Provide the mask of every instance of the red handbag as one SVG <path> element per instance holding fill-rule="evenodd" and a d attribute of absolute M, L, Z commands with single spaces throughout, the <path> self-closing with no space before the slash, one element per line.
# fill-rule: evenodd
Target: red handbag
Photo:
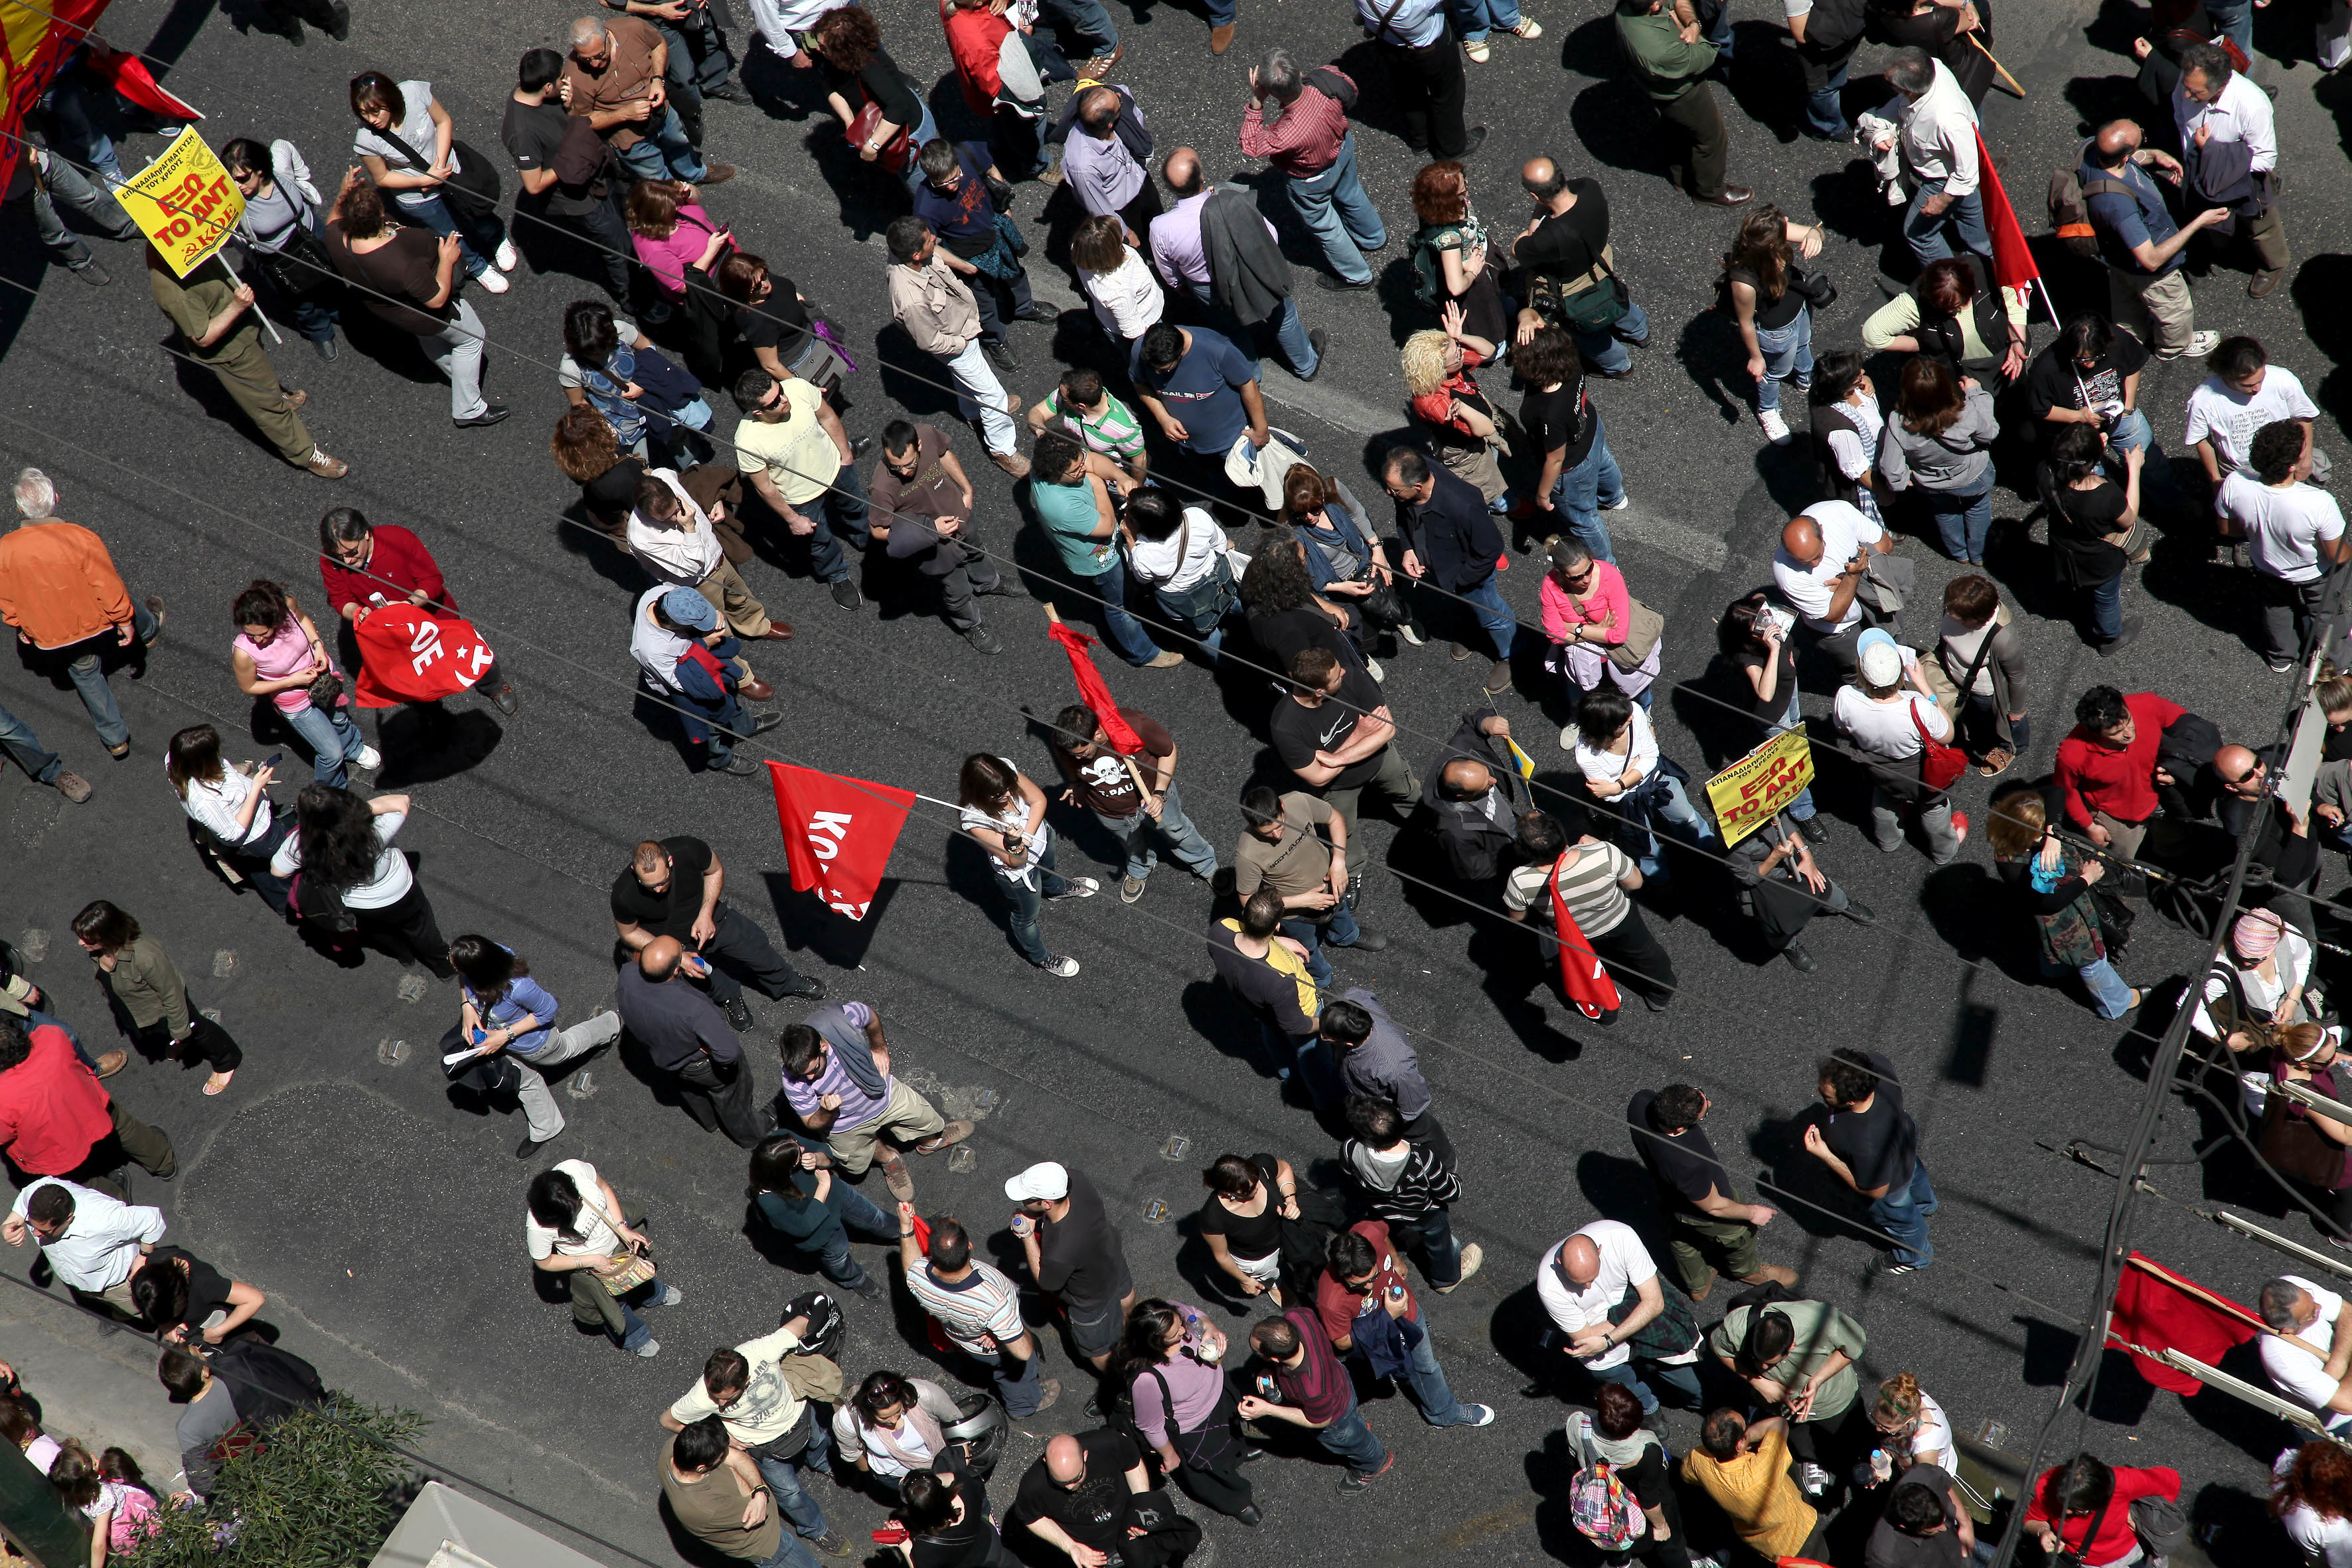
<path fill-rule="evenodd" d="M 893 173 L 904 174 L 915 153 L 910 128 L 901 126 L 893 138 L 879 149 L 875 162 Z M 845 135 L 853 148 L 863 149 L 884 119 L 879 103 L 869 100 L 857 111 Z"/>
<path fill-rule="evenodd" d="M 1937 792 L 1947 790 L 1968 770 L 1968 759 L 1963 752 L 1934 737 L 1927 729 L 1917 711 L 1917 699 L 1913 697 L 1906 705 L 1923 742 L 1921 760 L 1921 779 L 1927 789 Z"/>

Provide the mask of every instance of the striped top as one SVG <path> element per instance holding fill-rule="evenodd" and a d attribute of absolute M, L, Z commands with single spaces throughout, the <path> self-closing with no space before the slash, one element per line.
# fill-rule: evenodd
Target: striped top
<path fill-rule="evenodd" d="M 828 1050 L 825 1068 L 815 1080 L 803 1079 L 786 1072 L 782 1081 L 785 1097 L 792 1109 L 803 1119 L 819 1110 L 821 1098 L 827 1094 L 839 1095 L 841 1102 L 831 1131 L 846 1131 L 859 1128 L 879 1117 L 887 1108 L 892 1079 L 885 1074 L 883 1097 L 871 1096 L 847 1073 L 838 1049 Z M 874 1015 L 863 1002 L 852 1001 L 841 1005 L 841 1010 L 853 1028 L 862 1030 L 868 1026 Z"/>
<path fill-rule="evenodd" d="M 923 1310 L 939 1322 L 948 1338 L 964 1346 L 975 1346 L 985 1335 L 1010 1342 L 1025 1331 L 1015 1287 L 1006 1275 L 991 1266 L 973 1258 L 969 1277 L 952 1284 L 940 1282 L 929 1262 L 904 1274 L 907 1285 Z"/>
<path fill-rule="evenodd" d="M 1626 918 L 1631 903 L 1618 881 L 1634 868 L 1632 860 L 1614 845 L 1584 845 L 1577 847 L 1575 857 L 1559 874 L 1559 890 L 1571 917 L 1589 938 L 1611 931 Z M 1534 906 L 1547 922 L 1552 910 L 1546 885 L 1551 875 L 1551 867 L 1539 863 L 1517 868 L 1507 878 L 1503 900 L 1508 909 L 1526 910 Z"/>

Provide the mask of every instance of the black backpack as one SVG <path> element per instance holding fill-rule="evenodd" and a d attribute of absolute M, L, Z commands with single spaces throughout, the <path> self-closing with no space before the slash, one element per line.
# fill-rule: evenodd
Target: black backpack
<path fill-rule="evenodd" d="M 208 1365 L 214 1375 L 228 1387 L 240 1424 L 260 1431 L 300 1409 L 324 1406 L 331 1395 L 315 1368 L 302 1358 L 253 1336 L 240 1335 L 221 1345 L 208 1357 Z"/>
<path fill-rule="evenodd" d="M 1359 91 L 1349 79 L 1331 65 L 1314 68 L 1306 74 L 1305 82 L 1337 101 L 1344 111 L 1352 114 L 1358 102 Z"/>

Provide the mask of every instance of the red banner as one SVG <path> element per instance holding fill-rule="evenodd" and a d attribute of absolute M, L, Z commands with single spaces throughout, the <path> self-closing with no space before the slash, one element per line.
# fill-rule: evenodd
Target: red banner
<path fill-rule="evenodd" d="M 1087 651 L 1096 640 L 1076 632 L 1056 620 L 1048 624 L 1048 636 L 1063 647 L 1071 663 L 1073 673 L 1083 702 L 1095 715 L 1108 745 L 1121 755 L 1135 756 L 1141 752 L 1141 740 L 1119 713 L 1118 705 Z"/>
<path fill-rule="evenodd" d="M 1978 137 L 1980 175 L 1980 195 L 1986 223 L 1993 248 L 1992 269 L 1999 286 L 2025 291 L 2042 276 L 1993 163 L 1979 133 Z"/>
<path fill-rule="evenodd" d="M 1613 981 L 1589 945 L 1559 890 L 1559 864 L 1556 862 L 1549 882 L 1559 943 L 1562 986 L 1568 1000 L 1591 1020 L 1617 1010 L 1622 1002 Z"/>
<path fill-rule="evenodd" d="M 0 5 L 0 190 L 8 186 L 23 150 L 21 137 L 27 114 L 53 82 L 65 58 L 79 45 L 105 8 L 109 0 L 49 0 L 46 5 Z"/>
<path fill-rule="evenodd" d="M 2134 1252 L 2120 1274 L 2108 1324 L 2108 1341 L 2129 1350 L 2135 1368 L 2154 1386 L 2186 1395 L 2195 1395 L 2204 1385 L 2196 1377 L 2145 1352 L 2175 1349 L 2208 1365 L 2217 1365 L 2230 1350 L 2258 1334 L 2260 1320 L 2249 1309 Z"/>
<path fill-rule="evenodd" d="M 864 920 L 916 796 L 912 791 L 832 774 L 770 760 L 769 768 L 793 889 L 815 892 L 828 907 L 854 920 Z"/>
<path fill-rule="evenodd" d="M 158 84 L 149 68 L 135 56 L 117 51 L 102 54 L 94 47 L 89 61 L 89 68 L 110 79 L 115 90 L 134 104 L 173 121 L 193 121 L 204 119 L 202 113 Z"/>
<path fill-rule="evenodd" d="M 374 709 L 408 702 L 429 702 L 469 689 L 492 666 L 496 658 L 471 624 L 455 615 L 438 614 L 402 602 L 373 609 L 354 629 L 362 657 L 355 693 L 359 705 Z"/>

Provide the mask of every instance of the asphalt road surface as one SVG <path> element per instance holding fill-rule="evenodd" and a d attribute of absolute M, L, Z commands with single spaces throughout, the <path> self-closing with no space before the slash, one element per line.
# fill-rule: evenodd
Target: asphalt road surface
<path fill-rule="evenodd" d="M 397 755 L 382 786 L 413 788 L 420 809 L 404 836 L 447 933 L 479 931 L 517 948 L 569 1014 L 610 997 L 604 889 L 640 838 L 690 832 L 729 867 L 729 899 L 825 978 L 877 1005 L 905 1074 L 950 1113 L 981 1117 L 971 1164 L 917 1161 L 923 1208 L 967 1218 L 1004 1256 L 1003 1179 L 1039 1158 L 1086 1170 L 1101 1184 L 1140 1287 L 1251 1316 L 1214 1285 L 1187 1220 L 1207 1157 L 1267 1148 L 1330 1179 L 1334 1138 L 1254 1066 L 1197 934 L 1211 894 L 1164 869 L 1140 902 L 1055 905 L 1048 940 L 1084 963 L 1069 982 L 1027 969 L 1010 947 L 988 872 L 946 812 L 919 805 L 860 925 L 790 891 L 769 792 L 759 780 L 691 776 L 632 708 L 631 567 L 565 519 L 573 494 L 545 455 L 563 302 L 594 292 L 576 276 L 526 267 L 504 298 L 475 296 L 493 341 L 488 389 L 515 417 L 489 431 L 452 431 L 446 395 L 364 322 L 338 363 L 290 342 L 274 354 L 312 429 L 353 471 L 334 485 L 289 470 L 174 358 L 131 249 L 97 240 L 112 288 L 45 267 L 21 207 L 0 236 L 0 462 L 48 471 L 138 592 L 172 607 L 162 642 L 116 681 L 135 750 L 120 766 L 97 746 L 69 687 L 13 663 L 1 699 L 98 788 L 79 808 L 16 779 L 1 785 L 0 928 L 96 1037 L 109 1033 L 66 924 L 86 900 L 105 896 L 135 911 L 249 1055 L 230 1092 L 141 1060 L 111 1086 L 172 1132 L 183 1174 L 138 1184 L 173 1215 L 173 1238 L 266 1289 L 287 1342 L 361 1397 L 416 1406 L 434 1418 L 428 1449 L 467 1474 L 635 1552 L 669 1561 L 655 1499 L 655 1419 L 714 1345 L 751 1337 L 807 1282 L 746 1227 L 742 1158 L 606 1056 L 571 1079 L 571 1129 L 548 1155 L 587 1156 L 650 1217 L 683 1307 L 656 1315 L 665 1352 L 649 1364 L 576 1332 L 535 1289 L 521 1245 L 520 1120 L 458 1102 L 429 1063 L 451 990 L 377 956 L 342 970 L 306 949 L 253 897 L 236 897 L 198 865 L 161 772 L 163 741 L 201 719 L 254 758 L 280 743 L 247 739 L 226 606 L 257 576 L 316 599 L 317 515 L 347 503 L 425 537 L 513 677 L 522 709 L 503 721 L 486 703 L 454 702 L 450 746 Z M 1866 1371 L 1912 1371 L 1966 1433 L 1997 1422 L 2021 1447 L 2043 1418 L 2085 1306 L 2112 1186 L 2050 1149 L 2120 1141 L 2141 1095 L 2152 1005 L 2134 1029 L 2038 981 L 2026 919 L 2000 898 L 1978 837 L 1955 865 L 1873 852 L 1850 764 L 1821 750 L 1825 866 L 1880 917 L 1813 926 L 1810 977 L 1768 959 L 1726 889 L 1687 858 L 1676 890 L 1649 904 L 1684 990 L 1671 1012 L 1635 1009 L 1612 1033 L 1571 1026 L 1520 937 L 1388 869 L 1392 825 L 1375 819 L 1365 923 L 1396 939 L 1386 952 L 1340 955 L 1411 1029 L 1461 1156 L 1459 1226 L 1485 1270 L 1428 1310 L 1454 1390 L 1497 1406 L 1485 1430 L 1424 1426 L 1400 1396 L 1370 1406 L 1399 1464 L 1376 1490 L 1344 1499 L 1318 1458 L 1255 1470 L 1267 1522 L 1208 1526 L 1230 1563 L 1530 1562 L 1579 1550 L 1566 1515 L 1559 1404 L 1519 1393 L 1534 1370 L 1532 1268 L 1563 1233 L 1601 1215 L 1652 1226 L 1648 1192 L 1619 1120 L 1634 1089 L 1688 1079 L 1719 1108 L 1709 1127 L 1741 1175 L 1791 1194 L 1764 1237 L 1873 1334 Z M 1605 6 L 1535 5 L 1538 42 L 1503 38 L 1470 74 L 1481 212 L 1512 228 L 1517 161 L 1539 151 L 1609 187 L 1622 270 L 1655 324 L 1633 378 L 1598 390 L 1633 499 L 1609 519 L 1633 591 L 1666 616 L 1667 752 L 1698 772 L 1745 748 L 1703 693 L 1721 607 L 1762 582 L 1780 523 L 1810 496 L 1806 458 L 1765 445 L 1748 412 L 1736 334 L 1709 307 L 1733 218 L 1664 184 L 1647 104 L 1622 79 Z M 1087 625 L 1084 601 L 1027 574 L 1024 597 L 983 601 L 1006 656 L 984 660 L 879 574 L 866 610 L 842 614 L 790 548 L 747 570 L 799 636 L 755 661 L 783 690 L 767 755 L 951 796 L 955 771 L 976 750 L 1008 752 L 1034 774 L 1051 763 L 1018 710 L 1068 700 L 1064 663 L 1044 636 L 1043 602 Z M 511 192 L 512 167 L 496 147 L 513 60 L 523 47 L 562 41 L 556 5 L 360 7 L 350 39 L 297 42 L 237 6 L 117 0 L 106 34 L 173 61 L 167 81 L 227 136 L 291 137 L 330 186 L 347 161 L 346 80 L 357 69 L 425 78 Z M 1035 524 L 930 388 L 886 367 L 926 368 L 888 324 L 878 230 L 899 208 L 844 151 L 835 121 L 782 104 L 711 105 L 707 148 L 745 173 L 710 200 L 745 242 L 790 272 L 863 362 L 849 385 L 853 433 L 881 426 L 896 403 L 953 428 L 980 493 L 978 524 L 1024 569 L 1052 566 Z M 2118 660 L 2087 654 L 2052 584 L 2024 500 L 1997 494 L 1992 573 L 2025 614 L 2034 744 L 2020 773 L 2043 773 L 2083 687 L 2158 688 L 2237 735 L 2269 740 L 2289 697 L 2249 645 L 2250 604 L 2199 528 L 2177 525 L 2130 597 L 2148 633 Z M 2346 91 L 2311 65 L 2294 8 L 2261 13 L 2261 77 L 2277 85 L 2297 275 L 2264 302 L 2234 269 L 2198 277 L 2200 325 L 2253 333 L 2328 409 L 2320 442 L 2341 454 Z M 1363 176 L 1395 234 L 1417 159 L 1403 146 L 1342 5 L 1246 7 L 1232 54 L 1189 6 L 1115 6 L 1135 88 L 1164 147 L 1190 142 L 1216 175 L 1245 174 L 1236 131 L 1255 51 L 1280 41 L 1368 82 Z M 1873 1249 L 1832 1184 L 1793 1145 L 1817 1056 L 1840 1044 L 1883 1049 L 1899 1065 L 1923 1129 L 1941 1206 L 1934 1268 L 1896 1283 L 1864 1283 Z M 1779 5 L 1738 5 L 1732 175 L 1833 237 L 1824 261 L 1843 297 L 1816 325 L 1817 348 L 1854 342 L 1890 236 L 1851 149 L 1797 136 L 1794 65 L 1779 47 Z M 2009 5 L 2000 52 L 2032 96 L 1987 104 L 1985 130 L 2031 231 L 2048 169 L 2130 96 L 2127 7 Z M 2184 1403 L 2110 1365 L 2086 1440 L 2113 1461 L 2179 1467 L 2199 1517 L 2230 1525 L 2217 1556 L 2260 1560 L 2256 1497 L 2285 1429 L 2214 1393 Z M 1360 489 L 1363 456 L 1398 426 L 1397 343 L 1418 321 L 1299 279 L 1309 323 L 1329 329 L 1329 368 L 1311 386 L 1268 363 L 1275 418 Z M 1268 767 L 1260 676 L 1230 661 L 1161 672 L 1106 665 L 1120 700 L 1157 717 L 1181 742 L 1186 799 L 1228 858 L 1243 784 Z M 1388 658 L 1388 694 L 1417 769 L 1480 699 L 1442 641 Z M 2140 1248 L 2242 1300 L 2276 1257 L 2160 1200 L 2144 1203 Z M 931 6 L 878 7 L 899 64 L 929 83 L 945 125 L 965 123 Z M 1568 781 L 1533 633 L 1501 703 L 1550 788 Z M 897 1320 L 853 1301 L 845 1367 L 931 1373 L 933 1360 L 902 1300 Z M 2158 1166 L 2170 1199 L 2279 1213 L 2242 1158 Z M 1033 399 L 1054 360 L 1100 351 L 1076 311 L 1014 329 L 1023 369 L 1007 379 Z M 2200 945 L 2153 917 L 2124 965 L 2156 985 L 2200 963 Z M 1065 867 L 1117 883 L 1100 833 L 1057 806 Z M 2161 439 L 2201 371 L 2156 367 L 2141 394 Z M 776 1033 L 799 1009 L 759 1002 L 748 1045 L 771 1079 Z M 1380 303 L 1411 310 L 1401 242 L 1381 258 Z M 1952 570 L 1926 540 L 1907 543 L 1925 605 Z M 1515 557 L 1506 592 L 1534 620 L 1538 557 Z M 882 1510 L 821 1489 L 845 1530 L 862 1537 Z M 2184 1163 L 2201 1130 L 2177 1108 L 2159 1156 Z M 1041 296 L 1075 306 L 1071 278 L 1037 255 Z M 1084 1394 L 1026 1426 L 1011 1469 Z M 1808 679 L 1807 711 L 1826 712 L 1827 683 Z"/>

